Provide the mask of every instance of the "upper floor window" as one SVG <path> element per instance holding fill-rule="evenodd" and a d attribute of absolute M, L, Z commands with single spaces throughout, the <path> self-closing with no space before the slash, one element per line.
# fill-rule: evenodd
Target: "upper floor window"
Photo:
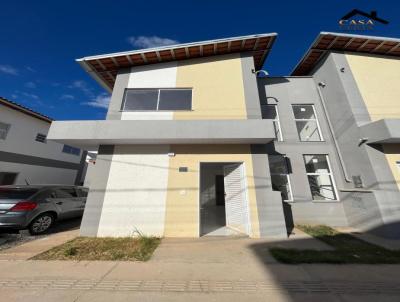
<path fill-rule="evenodd" d="M 318 121 L 316 116 L 315 111 L 314 105 L 292 105 L 296 125 L 298 134 L 300 141 L 321 141 L 323 140 L 320 129 Z"/>
<path fill-rule="evenodd" d="M 313 200 L 337 200 L 337 195 L 333 177 L 330 166 L 329 160 L 327 155 L 304 155 L 304 159 L 307 176 Z"/>
<path fill-rule="evenodd" d="M 42 143 L 46 143 L 47 141 L 46 137 L 47 139 L 47 136 L 46 135 L 39 133 L 38 133 L 35 139 L 37 141 Z"/>
<path fill-rule="evenodd" d="M 159 111 L 192 110 L 192 89 L 127 89 L 125 93 L 122 109 L 124 111 Z"/>
<path fill-rule="evenodd" d="M 282 155 L 268 155 L 272 187 L 276 191 L 280 191 L 282 196 L 283 200 L 292 202 L 293 198 L 290 181 L 289 174 L 288 158 Z"/>
<path fill-rule="evenodd" d="M 267 104 L 269 105 L 262 105 L 261 108 L 262 118 L 265 119 L 269 119 L 273 120 L 274 129 L 275 131 L 275 135 L 278 141 L 283 141 L 282 133 L 280 123 L 279 116 L 277 108 L 277 105 L 271 105 Z"/>
<path fill-rule="evenodd" d="M 0 122 L 0 140 L 5 140 L 7 136 L 10 126 L 9 124 L 4 123 Z"/>
<path fill-rule="evenodd" d="M 72 154 L 78 156 L 80 155 L 80 149 L 78 148 L 67 145 L 64 145 L 62 151 L 64 153 Z"/>

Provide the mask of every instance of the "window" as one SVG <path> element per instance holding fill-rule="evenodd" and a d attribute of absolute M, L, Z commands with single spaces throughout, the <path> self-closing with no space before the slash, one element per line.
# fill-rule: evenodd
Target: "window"
<path fill-rule="evenodd" d="M 55 190 L 56 196 L 56 198 L 74 198 L 78 197 L 78 196 L 74 188 L 59 188 Z"/>
<path fill-rule="evenodd" d="M 31 189 L 11 188 L 3 188 L 1 189 L 0 190 L 0 199 L 28 199 L 32 197 L 32 195 L 36 194 L 38 191 L 38 189 Z"/>
<path fill-rule="evenodd" d="M 314 105 L 292 105 L 296 125 L 298 134 L 300 141 L 322 141 L 323 139 L 321 134 L 319 124 L 315 112 Z"/>
<path fill-rule="evenodd" d="M 5 140 L 7 136 L 10 126 L 9 124 L 4 123 L 0 122 L 0 140 Z"/>
<path fill-rule="evenodd" d="M 46 143 L 47 142 L 46 138 L 47 136 L 43 134 L 39 133 L 38 133 L 35 139 L 37 141 L 42 143 Z"/>
<path fill-rule="evenodd" d="M 262 114 L 262 118 L 265 119 L 269 119 L 273 120 L 274 129 L 275 131 L 275 135 L 278 141 L 283 141 L 283 139 L 281 129 L 277 107 L 277 105 L 262 105 L 261 108 Z"/>
<path fill-rule="evenodd" d="M 18 173 L 6 172 L 0 172 L 0 185 L 12 185 L 14 184 L 16 179 L 18 175 Z"/>
<path fill-rule="evenodd" d="M 79 196 L 83 197 L 87 197 L 88 193 L 88 189 L 86 188 L 78 188 L 77 190 L 79 194 Z"/>
<path fill-rule="evenodd" d="M 73 147 L 68 145 L 64 145 L 62 151 L 64 153 L 72 154 L 78 156 L 80 155 L 80 149 L 78 148 Z"/>
<path fill-rule="evenodd" d="M 125 93 L 124 99 L 123 106 L 122 110 L 127 111 L 160 111 L 167 110 L 171 111 L 174 110 L 191 110 L 192 106 L 192 89 L 127 89 Z"/>
<path fill-rule="evenodd" d="M 337 200 L 337 195 L 334 183 L 334 180 L 331 171 L 328 156 L 326 155 L 304 155 L 305 166 L 308 179 L 313 200 Z"/>
<path fill-rule="evenodd" d="M 289 201 L 293 200 L 290 182 L 288 165 L 287 158 L 281 155 L 268 155 L 269 162 L 272 186 L 273 190 L 280 191 L 282 196 L 283 200 L 287 200 Z"/>

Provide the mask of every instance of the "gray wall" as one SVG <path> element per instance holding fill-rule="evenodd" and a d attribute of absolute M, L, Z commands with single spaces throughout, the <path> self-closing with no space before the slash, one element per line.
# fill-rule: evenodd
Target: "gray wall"
<path fill-rule="evenodd" d="M 90 188 L 80 229 L 80 235 L 85 236 L 96 237 L 98 232 L 99 225 L 102 212 L 104 199 L 109 175 L 114 149 L 114 145 L 99 145 L 98 154 L 96 159 L 96 163 L 91 174 L 90 184 Z"/>
<path fill-rule="evenodd" d="M 129 69 L 125 69 L 119 70 L 116 78 L 107 114 L 106 119 L 116 120 L 120 120 L 121 118 L 121 113 L 122 115 L 121 109 L 125 88 L 128 87 L 128 83 L 131 70 L 128 68 Z"/>
<path fill-rule="evenodd" d="M 356 176 L 361 176 L 365 188 L 373 192 L 342 192 L 344 206 L 350 225 L 366 230 L 370 230 L 385 236 L 392 237 L 400 236 L 400 226 L 396 225 L 400 212 L 398 208 L 400 197 L 398 189 L 385 157 L 379 145 L 360 144 L 361 133 L 359 127 L 370 121 L 369 115 L 344 54 L 336 52 L 332 52 L 323 59 L 316 67 L 313 72 L 315 83 L 324 82 L 325 86 L 321 90 L 333 127 L 335 136 L 338 142 L 349 177 Z M 354 184 L 346 183 L 345 188 L 354 188 Z"/>
<path fill-rule="evenodd" d="M 334 147 L 318 93 L 316 85 L 311 77 L 268 77 L 258 79 L 260 99 L 262 104 L 276 104 L 278 110 L 283 138 L 282 142 L 275 141 L 269 147 L 268 153 L 272 154 L 276 153 L 286 155 L 290 160 L 291 169 L 290 174 L 290 178 L 294 201 L 290 203 L 294 219 L 294 223 L 321 223 L 336 226 L 347 226 L 347 221 L 342 202 L 343 194 L 339 193 L 339 197 L 340 201 L 313 201 L 305 169 L 303 154 L 328 154 L 337 189 L 341 188 L 345 185 L 343 180 L 342 173 Z M 292 108 L 291 104 L 313 104 L 320 124 L 322 135 L 325 141 L 319 142 L 300 142 L 296 127 Z"/>

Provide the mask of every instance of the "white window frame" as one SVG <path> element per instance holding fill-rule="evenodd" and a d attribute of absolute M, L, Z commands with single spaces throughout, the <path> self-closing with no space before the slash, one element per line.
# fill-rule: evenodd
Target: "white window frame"
<path fill-rule="evenodd" d="M 6 140 L 9 130 L 11 126 L 10 124 L 2 122 L 0 122 L 1 125 L 5 127 L 4 128 L 0 128 L 0 133 L 2 133 L 2 135 L 0 135 L 0 140 Z"/>
<path fill-rule="evenodd" d="M 306 168 L 306 161 L 305 157 L 308 156 L 325 156 L 328 166 L 329 172 L 317 173 L 310 173 L 306 171 L 307 180 L 309 184 L 309 188 L 312 196 L 311 187 L 308 178 L 308 176 L 317 175 L 329 175 L 332 182 L 333 189 L 336 197 L 336 199 L 328 200 L 316 200 L 312 199 L 314 203 L 315 202 L 336 202 L 340 200 L 336 186 L 336 183 L 333 174 L 328 154 L 303 154 L 303 159 L 305 170 Z"/>
<path fill-rule="evenodd" d="M 278 108 L 279 107 L 275 104 L 263 104 L 260 106 L 269 108 L 270 107 L 274 107 L 275 113 L 276 113 L 276 117 L 275 119 L 271 119 L 273 122 L 274 128 L 275 126 L 275 122 L 277 123 L 279 132 L 279 137 L 277 137 L 278 142 L 279 141 L 283 141 L 282 127 L 281 126 L 279 113 Z M 276 128 L 275 131 L 276 133 Z"/>
<path fill-rule="evenodd" d="M 124 94 L 123 99 L 123 103 L 121 109 L 122 112 L 158 112 L 179 111 L 192 111 L 193 109 L 193 88 L 189 88 L 183 87 L 181 88 L 126 88 Z M 134 90 L 157 90 L 158 92 L 156 109 L 144 110 L 125 110 L 126 99 L 126 95 L 128 91 L 132 91 Z M 176 109 L 172 110 L 168 109 L 164 110 L 164 109 L 159 110 L 160 98 L 160 91 L 162 90 L 190 90 L 191 92 L 190 109 Z"/>
<path fill-rule="evenodd" d="M 284 199 L 284 201 L 293 202 L 293 193 L 291 184 L 290 177 L 289 173 L 272 173 L 271 171 L 270 174 L 271 176 L 275 175 L 282 176 L 286 176 L 286 177 L 288 181 L 289 191 L 290 189 L 289 199 Z M 285 161 L 286 169 L 289 172 L 289 167 L 287 165 L 287 156 L 285 155 L 276 155 L 272 154 L 268 156 L 281 156 L 283 157 Z"/>
<path fill-rule="evenodd" d="M 317 113 L 315 109 L 315 105 L 313 104 L 292 104 L 292 110 L 294 118 L 296 128 L 297 134 L 298 132 L 298 137 L 301 142 L 320 142 L 324 141 L 324 138 L 321 130 L 320 125 L 318 118 Z M 320 137 L 320 141 L 313 141 L 301 140 L 300 134 L 299 134 L 297 126 L 297 121 L 315 121 L 316 123 L 318 132 Z M 295 106 L 311 106 L 314 114 L 315 118 L 305 119 L 297 119 L 295 116 L 294 110 L 293 110 Z"/>

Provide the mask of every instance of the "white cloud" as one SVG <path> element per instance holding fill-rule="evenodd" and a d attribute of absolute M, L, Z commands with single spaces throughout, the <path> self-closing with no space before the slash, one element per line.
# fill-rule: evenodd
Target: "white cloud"
<path fill-rule="evenodd" d="M 29 66 L 24 67 L 29 71 L 32 72 L 36 72 L 36 70 Z"/>
<path fill-rule="evenodd" d="M 25 85 L 25 87 L 30 88 L 36 88 L 37 87 L 35 83 L 30 81 L 31 82 L 26 82 Z"/>
<path fill-rule="evenodd" d="M 39 99 L 39 96 L 36 95 L 31 93 L 21 92 L 22 95 L 27 97 L 30 98 L 37 100 Z"/>
<path fill-rule="evenodd" d="M 110 97 L 108 94 L 104 93 L 103 93 L 99 95 L 91 101 L 82 103 L 81 104 L 93 107 L 107 109 L 110 101 Z"/>
<path fill-rule="evenodd" d="M 70 85 L 67 87 L 74 89 L 78 89 L 82 91 L 85 95 L 91 98 L 94 97 L 93 91 L 92 90 L 85 82 L 81 80 L 76 80 L 78 81 L 75 81 Z"/>
<path fill-rule="evenodd" d="M 156 36 L 132 36 L 127 38 L 128 43 L 135 47 L 142 48 L 150 48 L 154 47 L 170 45 L 179 43 L 179 41 L 167 38 L 164 38 Z"/>
<path fill-rule="evenodd" d="M 0 72 L 11 75 L 18 75 L 18 70 L 15 68 L 9 65 L 0 65 Z"/>
<path fill-rule="evenodd" d="M 60 96 L 60 99 L 65 100 L 72 100 L 76 98 L 72 95 L 70 94 L 69 94 L 64 94 Z"/>

